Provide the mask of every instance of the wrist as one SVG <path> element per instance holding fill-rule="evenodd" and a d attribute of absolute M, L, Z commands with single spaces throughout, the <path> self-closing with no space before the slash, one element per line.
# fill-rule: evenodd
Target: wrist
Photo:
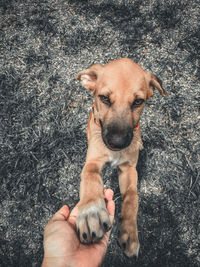
<path fill-rule="evenodd" d="M 68 262 L 67 258 L 63 257 L 64 258 L 54 257 L 45 257 L 43 258 L 42 267 L 71 267 L 71 265 L 69 264 L 67 264 L 67 260 Z"/>
<path fill-rule="evenodd" d="M 73 260 L 69 262 L 69 258 L 64 258 L 66 257 L 60 258 L 52 257 L 46 258 L 44 257 L 41 267 L 100 267 L 101 265 L 101 263 L 97 264 L 97 263 L 88 262 L 86 266 L 84 259 L 81 263 L 80 261 L 76 262 Z"/>

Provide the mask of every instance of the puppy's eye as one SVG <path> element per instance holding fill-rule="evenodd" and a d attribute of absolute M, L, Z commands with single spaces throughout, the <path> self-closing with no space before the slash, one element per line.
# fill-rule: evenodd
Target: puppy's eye
<path fill-rule="evenodd" d="M 134 108 L 138 107 L 142 105 L 144 101 L 144 99 L 136 99 L 132 104 L 131 108 L 133 109 Z"/>
<path fill-rule="evenodd" d="M 99 95 L 100 100 L 105 104 L 105 105 L 110 106 L 111 104 L 109 97 L 104 95 Z"/>

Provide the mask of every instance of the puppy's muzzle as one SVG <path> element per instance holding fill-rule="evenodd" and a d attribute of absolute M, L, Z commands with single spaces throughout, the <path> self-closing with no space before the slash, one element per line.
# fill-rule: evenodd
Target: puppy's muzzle
<path fill-rule="evenodd" d="M 133 136 L 133 131 L 131 127 L 123 127 L 123 128 L 116 125 L 108 125 L 108 126 L 102 129 L 102 137 L 105 144 L 109 149 L 116 151 L 121 150 L 129 146 L 132 140 Z"/>

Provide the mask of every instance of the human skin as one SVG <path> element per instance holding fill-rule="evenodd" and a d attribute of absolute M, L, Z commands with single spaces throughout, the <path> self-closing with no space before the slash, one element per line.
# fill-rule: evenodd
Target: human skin
<path fill-rule="evenodd" d="M 44 257 L 42 267 L 93 267 L 100 266 L 102 262 L 106 252 L 109 238 L 111 230 L 105 234 L 103 238 L 99 242 L 89 245 L 81 244 L 77 234 L 76 227 L 76 217 L 78 213 L 78 204 L 71 212 L 66 204 L 58 211 L 54 215 L 45 228 L 44 235 Z M 112 200 L 113 196 L 113 191 L 110 189 L 105 189 L 104 192 L 105 199 L 107 200 L 106 207 L 108 211 L 111 223 L 113 223 L 114 219 L 115 205 L 114 201 Z"/>

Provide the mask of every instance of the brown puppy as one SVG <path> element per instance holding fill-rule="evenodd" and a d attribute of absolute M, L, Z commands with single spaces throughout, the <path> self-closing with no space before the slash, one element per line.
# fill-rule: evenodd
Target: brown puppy
<path fill-rule="evenodd" d="M 123 197 L 119 241 L 127 256 L 138 255 L 139 249 L 139 244 L 137 228 L 138 197 L 137 188 L 137 180 L 138 178 L 136 168 L 140 148 L 142 147 L 141 134 L 139 126 L 139 119 L 144 107 L 145 101 L 153 95 L 153 88 L 157 88 L 162 96 L 167 96 L 167 94 L 163 89 L 160 81 L 156 76 L 149 72 L 145 72 L 140 66 L 130 59 L 125 58 L 110 62 L 104 66 L 100 65 L 93 65 L 87 69 L 80 72 L 77 77 L 85 88 L 93 91 L 95 100 L 94 105 L 89 117 L 87 130 L 88 144 L 88 148 L 86 162 L 81 175 L 79 212 L 76 223 L 81 242 L 86 243 L 96 242 L 103 237 L 104 233 L 110 229 L 111 225 L 105 204 L 103 193 L 103 184 L 100 174 L 103 167 L 106 162 L 110 162 L 119 168 L 119 180 L 120 190 Z"/>

